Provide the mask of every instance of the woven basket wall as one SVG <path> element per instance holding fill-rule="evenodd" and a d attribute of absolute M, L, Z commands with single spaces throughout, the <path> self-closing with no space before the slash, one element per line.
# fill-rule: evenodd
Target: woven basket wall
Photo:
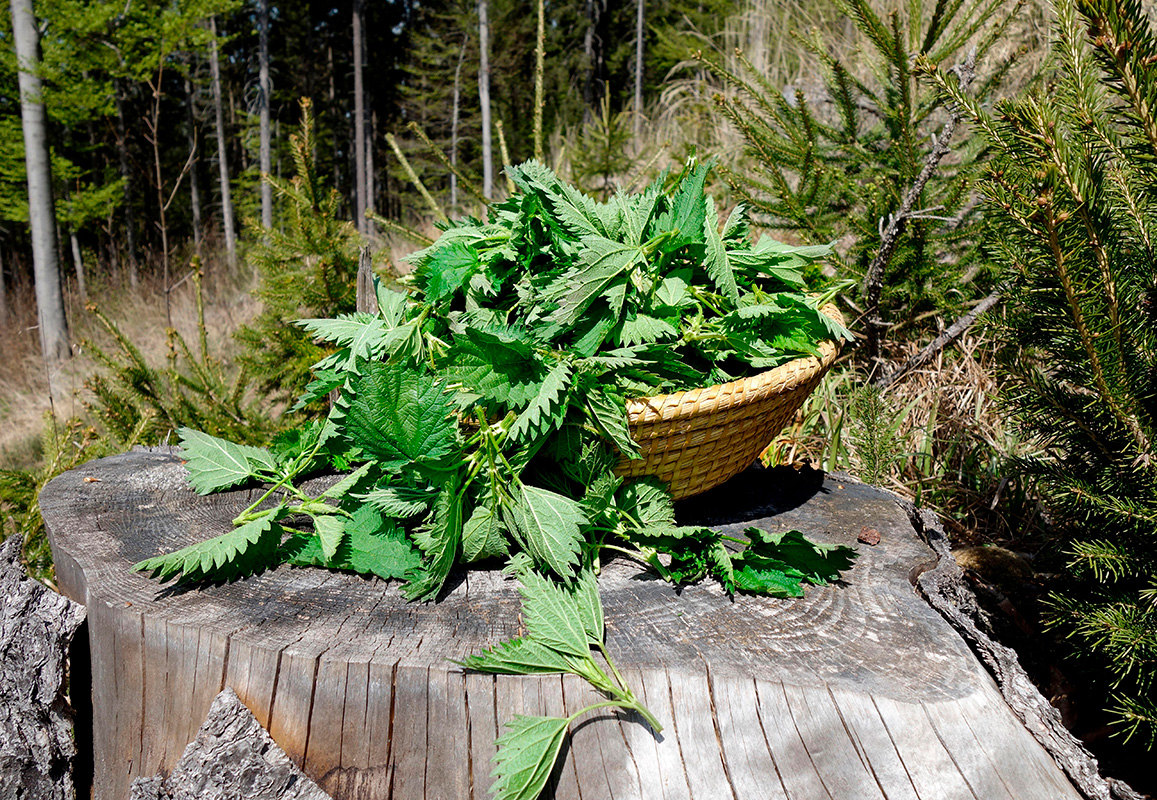
<path fill-rule="evenodd" d="M 628 400 L 627 409 L 631 433 L 642 451 L 643 459 L 621 460 L 615 472 L 625 478 L 651 474 L 668 484 L 675 500 L 708 491 L 747 468 L 787 425 L 833 363 L 839 351 L 839 344 L 827 340 L 818 346 L 822 358 L 808 357 L 797 359 L 769 371 L 735 382 L 664 395 Z M 822 311 L 843 322 L 838 309 L 829 305 Z"/>

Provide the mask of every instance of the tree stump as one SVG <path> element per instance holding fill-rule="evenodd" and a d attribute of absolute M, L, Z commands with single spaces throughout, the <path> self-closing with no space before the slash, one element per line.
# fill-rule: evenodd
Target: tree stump
<path fill-rule="evenodd" d="M 600 577 L 610 649 L 628 680 L 666 727 L 657 738 L 637 719 L 606 714 L 577 724 L 550 786 L 556 798 L 883 798 L 1049 800 L 1080 797 L 1059 769 L 1010 711 L 993 682 L 956 632 L 916 594 L 912 581 L 937 560 L 890 494 L 809 471 L 754 469 L 679 508 L 682 519 L 716 525 L 736 536 L 749 524 L 770 529 L 798 528 L 817 540 L 854 546 L 860 554 L 840 585 L 809 588 L 805 599 L 729 598 L 712 582 L 677 591 L 624 560 L 606 564 Z M 592 701 L 592 691 L 577 678 L 553 676 L 512 677 L 464 673 L 454 662 L 519 632 L 517 587 L 494 570 L 459 574 L 438 604 L 408 604 L 391 583 L 319 570 L 279 568 L 248 579 L 188 591 L 162 587 L 128 568 L 137 561 L 229 530 L 231 519 L 256 497 L 251 490 L 199 497 L 186 487 L 183 467 L 173 454 L 136 452 L 91 463 L 55 479 L 40 496 L 63 591 L 89 608 L 94 717 L 96 798 L 122 800 L 134 778 L 171 770 L 220 690 L 230 686 L 287 754 L 333 798 L 486 798 L 495 738 L 514 714 L 564 715 Z M 865 525 L 881 533 L 875 547 L 856 542 Z"/>

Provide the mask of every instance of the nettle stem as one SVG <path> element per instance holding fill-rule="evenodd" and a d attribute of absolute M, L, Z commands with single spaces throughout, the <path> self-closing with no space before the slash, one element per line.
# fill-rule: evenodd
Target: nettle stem
<path fill-rule="evenodd" d="M 609 700 L 587 706 L 567 717 L 566 721 L 568 726 L 586 713 L 600 709 L 612 707 L 633 710 L 640 714 L 656 734 L 662 732 L 662 726 L 649 710 L 635 699 L 630 700 Z"/>

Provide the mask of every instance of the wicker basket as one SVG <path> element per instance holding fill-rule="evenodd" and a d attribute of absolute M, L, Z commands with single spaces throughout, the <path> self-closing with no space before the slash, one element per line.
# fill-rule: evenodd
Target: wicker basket
<path fill-rule="evenodd" d="M 627 401 L 630 430 L 644 458 L 621 460 L 615 472 L 625 478 L 651 474 L 668 484 L 675 499 L 692 496 L 717 486 L 747 468 L 790 421 L 836 359 L 840 344 L 826 340 L 818 346 L 822 358 L 802 357 L 767 372 L 725 384 Z M 824 313 L 842 322 L 842 317 L 834 305 L 823 308 Z"/>

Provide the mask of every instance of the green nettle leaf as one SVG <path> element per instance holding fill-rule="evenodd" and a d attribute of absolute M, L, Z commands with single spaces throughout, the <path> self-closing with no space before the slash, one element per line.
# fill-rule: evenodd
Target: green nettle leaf
<path fill-rule="evenodd" d="M 520 485 L 517 491 L 515 504 L 512 508 L 503 507 L 510 531 L 535 561 L 562 576 L 569 576 L 577 563 L 582 541 L 580 526 L 589 523 L 578 503 L 557 493 L 534 486 Z"/>
<path fill-rule="evenodd" d="M 540 388 L 544 367 L 533 351 L 511 344 L 481 342 L 468 333 L 466 337 L 457 337 L 441 372 L 450 383 L 461 384 L 464 390 L 475 393 L 486 399 L 518 408 L 524 407 L 535 397 Z"/>
<path fill-rule="evenodd" d="M 546 578 L 534 571 L 527 571 L 520 575 L 520 593 L 523 599 L 523 620 L 532 639 L 559 652 L 579 658 L 588 658 L 590 651 L 586 628 L 584 607 L 569 590 L 556 581 Z"/>
<path fill-rule="evenodd" d="M 744 563 L 755 565 L 777 562 L 780 569 L 803 578 L 814 585 L 822 585 L 838 579 L 840 572 L 851 567 L 856 554 L 854 549 L 844 546 L 811 542 L 801 531 L 768 532 L 757 528 L 746 528 L 745 533 L 751 542 L 741 556 Z"/>
<path fill-rule="evenodd" d="M 704 227 L 706 250 L 704 265 L 708 275 L 722 294 L 734 304 L 739 304 L 740 297 L 733 268 L 729 260 L 729 255 L 718 230 L 718 218 L 713 198 L 706 197 L 706 209 Z"/>
<path fill-rule="evenodd" d="M 570 384 L 571 370 L 568 362 L 562 361 L 553 367 L 543 380 L 535 397 L 517 418 L 509 434 L 511 442 L 525 442 L 532 438 L 540 437 L 562 423 L 566 406 L 564 396 Z"/>
<path fill-rule="evenodd" d="M 508 554 L 509 549 L 504 533 L 505 529 L 499 515 L 494 513 L 488 505 L 479 504 L 474 509 L 471 515 L 464 524 L 462 539 L 463 560 L 468 563 L 484 559 Z"/>
<path fill-rule="evenodd" d="M 732 577 L 734 588 L 740 591 L 774 597 L 801 597 L 805 594 L 800 577 L 792 577 L 770 566 L 755 566 L 751 564 L 744 564 L 733 572 Z"/>
<path fill-rule="evenodd" d="M 460 552 L 463 527 L 463 499 L 459 477 L 455 475 L 440 490 L 433 512 L 426 522 L 412 532 L 412 538 L 426 556 L 426 561 L 420 574 L 404 587 L 403 592 L 410 599 L 431 599 L 440 591 Z"/>
<path fill-rule="evenodd" d="M 661 525 L 673 528 L 675 520 L 674 504 L 669 491 L 656 477 L 644 477 L 627 482 L 619 491 L 618 496 L 619 504 L 625 514 L 637 521 L 644 527 Z M 664 535 L 673 535 L 670 529 L 665 529 Z M 691 528 L 692 532 L 706 529 Z"/>
<path fill-rule="evenodd" d="M 574 271 L 564 274 L 548 292 L 547 296 L 556 300 L 559 306 L 552 316 L 553 320 L 566 329 L 573 327 L 590 304 L 603 293 L 614 280 L 642 256 L 639 247 L 622 244 L 603 237 L 589 236 L 583 238 L 577 266 Z"/>
<path fill-rule="evenodd" d="M 367 462 L 346 476 L 322 493 L 321 497 L 337 500 L 344 498 L 369 472 L 375 465 L 371 462 Z"/>
<path fill-rule="evenodd" d="M 325 557 L 318 536 L 297 533 L 285 548 L 292 552 L 289 563 L 298 566 L 319 566 L 378 576 L 384 579 L 405 579 L 421 567 L 422 559 L 407 538 L 402 528 L 392 521 L 387 521 L 369 505 L 363 505 L 345 522 L 344 539 L 332 557 Z"/>
<path fill-rule="evenodd" d="M 548 199 L 560 223 L 578 236 L 593 235 L 603 235 L 605 231 L 594 201 L 564 183 L 548 168 L 536 161 L 530 161 L 508 170 L 512 180 L 525 192 L 541 191 Z"/>
<path fill-rule="evenodd" d="M 234 443 L 187 428 L 180 428 L 179 432 L 182 454 L 189 476 L 189 483 L 198 493 L 203 495 L 260 477 L 268 477 L 277 472 L 276 460 L 268 450 Z"/>
<path fill-rule="evenodd" d="M 641 454 L 638 446 L 631 435 L 624 400 L 613 395 L 602 386 L 596 386 L 588 392 L 586 399 L 586 409 L 591 422 L 597 430 L 617 447 L 622 454 L 632 459 L 640 458 Z"/>
<path fill-rule="evenodd" d="M 675 339 L 679 336 L 678 330 L 667 321 L 640 313 L 633 317 L 623 320 L 620 335 L 621 344 L 628 347 L 640 344 L 648 344 Z"/>
<path fill-rule="evenodd" d="M 462 666 L 477 671 L 498 674 L 543 674 L 569 672 L 572 668 L 572 662 L 564 655 L 548 646 L 529 638 L 516 638 L 484 651 L 480 654 L 468 657 L 461 662 Z"/>
<path fill-rule="evenodd" d="M 584 569 L 579 574 L 569 590 L 572 597 L 578 609 L 584 630 L 592 642 L 603 642 L 605 638 L 605 623 L 603 610 L 598 591 L 597 580 L 592 570 Z"/>
<path fill-rule="evenodd" d="M 655 219 L 654 234 L 674 230 L 679 234 L 668 243 L 668 248 L 673 249 L 694 243 L 702 242 L 706 212 L 704 186 L 706 176 L 711 167 L 710 163 L 702 163 L 697 166 L 683 179 L 667 213 Z"/>
<path fill-rule="evenodd" d="M 479 255 L 474 249 L 460 242 L 454 242 L 444 246 L 431 248 L 421 266 L 415 270 L 415 277 L 425 289 L 428 300 L 436 303 L 449 297 L 458 291 L 480 267 Z"/>
<path fill-rule="evenodd" d="M 375 459 L 383 469 L 392 470 L 411 463 L 441 467 L 456 450 L 457 428 L 454 420 L 455 406 L 452 395 L 443 383 L 428 373 L 415 372 L 395 364 L 370 363 L 365 366 L 364 374 L 352 382 L 352 393 L 346 413 L 345 434 L 349 440 Z"/>
<path fill-rule="evenodd" d="M 387 340 L 390 330 L 381 318 L 364 312 L 358 312 L 354 314 L 343 314 L 334 319 L 303 319 L 296 322 L 317 338 L 337 344 L 346 350 L 341 357 L 341 367 L 346 370 L 352 370 L 359 359 L 370 359 L 380 354 Z"/>
<path fill-rule="evenodd" d="M 345 522 L 343 518 L 332 515 L 320 515 L 313 518 L 315 528 L 324 557 L 328 560 L 333 559 L 345 536 Z"/>
<path fill-rule="evenodd" d="M 423 488 L 395 487 L 379 487 L 356 497 L 388 517 L 403 519 L 426 513 L 437 496 L 437 492 Z"/>
<path fill-rule="evenodd" d="M 520 716 L 507 723 L 505 733 L 496 740 L 498 748 L 495 758 L 496 765 L 492 774 L 497 777 L 491 789 L 494 800 L 534 800 L 539 797 L 552 771 L 568 727 L 568 720 L 561 718 Z"/>
<path fill-rule="evenodd" d="M 241 559 L 254 549 L 261 551 L 255 560 L 257 568 L 264 566 L 260 561 L 260 555 L 269 555 L 281 541 L 282 531 L 276 523 L 284 508 L 278 506 L 220 536 L 194 544 L 177 551 L 141 561 L 133 566 L 134 570 L 148 572 L 152 577 L 164 580 L 180 575 L 185 580 L 213 579 L 243 572 L 246 566 Z"/>

